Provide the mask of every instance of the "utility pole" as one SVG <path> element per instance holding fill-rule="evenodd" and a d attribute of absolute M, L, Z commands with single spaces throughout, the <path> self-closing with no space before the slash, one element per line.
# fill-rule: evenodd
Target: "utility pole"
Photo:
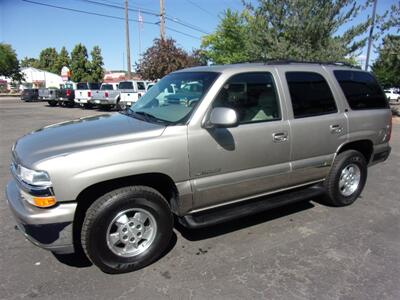
<path fill-rule="evenodd" d="M 372 17 L 372 22 L 369 34 L 368 43 L 367 53 L 365 65 L 365 69 L 366 71 L 368 70 L 370 54 L 371 47 L 372 43 L 372 39 L 375 22 L 376 8 L 377 4 L 377 0 L 374 0 L 373 10 Z"/>
<path fill-rule="evenodd" d="M 125 0 L 125 24 L 126 42 L 127 61 L 127 79 L 131 79 L 131 65 L 130 50 L 129 33 L 129 29 L 128 10 L 128 0 Z"/>
<path fill-rule="evenodd" d="M 160 36 L 161 40 L 165 40 L 165 21 L 164 4 L 164 0 L 160 0 Z"/>

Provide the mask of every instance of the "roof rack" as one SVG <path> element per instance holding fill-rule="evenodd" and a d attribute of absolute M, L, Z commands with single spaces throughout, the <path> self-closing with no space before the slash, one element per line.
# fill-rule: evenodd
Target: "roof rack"
<path fill-rule="evenodd" d="M 263 60 L 245 61 L 236 63 L 234 64 L 253 63 L 262 63 L 267 65 L 280 64 L 312 64 L 327 65 L 344 66 L 354 68 L 361 68 L 357 66 L 355 66 L 347 62 L 341 61 L 313 61 L 301 60 L 285 59 L 281 60 L 269 59 L 265 59 L 267 60 Z"/>

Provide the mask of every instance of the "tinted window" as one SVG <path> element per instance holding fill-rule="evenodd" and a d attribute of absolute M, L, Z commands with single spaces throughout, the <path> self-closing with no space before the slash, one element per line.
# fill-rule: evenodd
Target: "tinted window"
<path fill-rule="evenodd" d="M 138 81 L 137 84 L 138 90 L 145 90 L 146 89 L 145 84 L 144 82 Z"/>
<path fill-rule="evenodd" d="M 129 81 L 125 81 L 127 82 L 120 82 L 119 85 L 119 89 L 133 89 L 133 83 Z"/>
<path fill-rule="evenodd" d="M 322 75 L 310 72 L 286 72 L 286 78 L 288 83 L 292 104 L 294 116 L 296 118 L 300 118 L 321 115 L 337 112 L 336 104 L 331 91 L 326 81 Z"/>
<path fill-rule="evenodd" d="M 101 86 L 101 90 L 113 90 L 113 85 L 109 84 L 104 84 Z"/>
<path fill-rule="evenodd" d="M 372 109 L 387 108 L 388 106 L 385 96 L 380 87 L 373 76 L 367 72 L 355 71 L 334 71 L 334 74 L 341 87 L 350 106 L 352 110 Z"/>
<path fill-rule="evenodd" d="M 77 90 L 87 90 L 88 88 L 88 87 L 87 83 L 78 83 L 77 86 Z"/>
<path fill-rule="evenodd" d="M 248 123 L 280 119 L 278 100 L 272 76 L 270 73 L 245 73 L 233 76 L 225 83 L 222 89 L 219 93 L 213 104 L 214 107 L 228 107 L 234 109 L 238 115 L 239 123 Z"/>
<path fill-rule="evenodd" d="M 101 85 L 100 83 L 89 83 L 89 89 L 94 90 L 99 90 Z"/>

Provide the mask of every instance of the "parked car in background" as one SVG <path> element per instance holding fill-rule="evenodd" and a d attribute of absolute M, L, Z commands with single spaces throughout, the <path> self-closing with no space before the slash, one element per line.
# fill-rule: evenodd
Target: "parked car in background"
<path fill-rule="evenodd" d="M 109 109 L 114 107 L 117 106 L 120 99 L 120 91 L 118 90 L 118 86 L 120 86 L 116 83 L 102 83 L 100 89 L 100 90 L 94 92 L 92 98 L 93 102 L 100 108 L 105 109 Z"/>
<path fill-rule="evenodd" d="M 39 90 L 37 89 L 23 89 L 21 93 L 21 100 L 26 101 L 24 102 L 35 101 L 39 99 Z"/>
<path fill-rule="evenodd" d="M 58 88 L 42 88 L 40 89 L 39 90 L 39 100 L 48 101 L 55 101 L 57 100 Z"/>
<path fill-rule="evenodd" d="M 74 83 L 66 83 L 60 85 L 60 88 L 57 93 L 57 100 L 60 106 L 73 107 L 74 107 L 75 103 L 74 101 L 75 97 L 75 88 Z M 57 105 L 57 102 L 53 101 L 49 101 L 49 105 L 53 106 Z"/>
<path fill-rule="evenodd" d="M 94 106 L 93 97 L 94 93 L 99 90 L 100 90 L 101 83 L 77 83 L 77 85 L 75 93 L 75 103 L 76 103 L 85 108 L 90 108 Z"/>
<path fill-rule="evenodd" d="M 390 88 L 392 89 L 388 89 L 384 90 L 386 96 L 389 101 L 391 101 L 400 102 L 400 89 Z"/>
<path fill-rule="evenodd" d="M 119 105 L 121 109 L 126 109 L 124 108 L 129 107 L 134 103 L 142 96 L 146 93 L 146 85 L 145 81 L 128 80 L 126 81 L 122 81 L 119 83 L 120 97 Z"/>
<path fill-rule="evenodd" d="M 155 85 L 156 83 L 151 82 L 147 84 L 147 91 Z"/>

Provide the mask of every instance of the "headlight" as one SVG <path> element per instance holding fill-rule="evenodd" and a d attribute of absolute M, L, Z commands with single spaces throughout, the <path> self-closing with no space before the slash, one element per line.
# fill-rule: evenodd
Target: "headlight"
<path fill-rule="evenodd" d="M 20 165 L 18 165 L 16 169 L 16 173 L 19 178 L 23 181 L 31 185 L 40 186 L 50 186 L 51 184 L 50 178 L 47 172 L 43 171 L 30 170 Z"/>

